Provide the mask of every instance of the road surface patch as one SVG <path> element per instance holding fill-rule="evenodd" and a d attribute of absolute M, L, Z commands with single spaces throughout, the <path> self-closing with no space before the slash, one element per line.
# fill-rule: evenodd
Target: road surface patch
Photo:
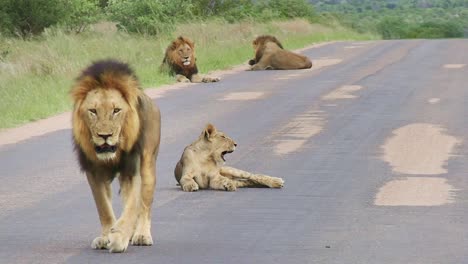
<path fill-rule="evenodd" d="M 455 190 L 452 186 L 448 184 L 446 178 L 432 177 L 409 177 L 404 179 L 392 180 L 379 189 L 379 191 L 375 199 L 374 204 L 378 206 L 439 206 L 449 204 L 454 202 Z"/>
<path fill-rule="evenodd" d="M 443 67 L 447 69 L 458 69 L 462 68 L 466 66 L 466 64 L 445 64 Z"/>
<path fill-rule="evenodd" d="M 349 99 L 356 98 L 357 96 L 352 94 L 353 92 L 361 90 L 364 87 L 357 85 L 345 85 L 329 93 L 322 97 L 322 100 L 332 100 L 345 99 Z"/>
<path fill-rule="evenodd" d="M 444 167 L 452 154 L 454 147 L 461 143 L 461 140 L 447 134 L 445 129 L 438 125 L 422 123 L 416 123 L 404 126 L 393 131 L 393 136 L 388 139 L 382 147 L 384 153 L 383 158 L 392 168 L 393 172 L 406 174 L 433 175 L 447 173 L 447 169 Z"/>
<path fill-rule="evenodd" d="M 282 128 L 279 133 L 279 139 L 275 140 L 277 143 L 274 148 L 275 154 L 280 155 L 284 155 L 296 151 L 302 147 L 310 138 L 320 133 L 323 129 L 325 122 L 322 111 L 313 110 L 300 115 L 292 119 L 292 121 Z"/>
<path fill-rule="evenodd" d="M 440 102 L 440 98 L 432 98 L 427 101 L 431 104 L 435 104 Z"/>
<path fill-rule="evenodd" d="M 313 65 L 311 69 L 314 70 L 321 69 L 321 68 L 335 65 L 340 63 L 343 61 L 340 59 L 331 59 L 325 58 L 327 59 L 318 59 L 312 60 Z"/>
<path fill-rule="evenodd" d="M 292 73 L 294 74 L 290 74 L 282 76 L 275 78 L 275 80 L 287 80 L 292 79 L 292 78 L 301 76 L 303 74 L 297 73 Z"/>
<path fill-rule="evenodd" d="M 235 101 L 242 100 L 240 101 L 249 100 L 254 100 L 262 98 L 265 94 L 266 93 L 260 92 L 238 92 L 234 93 L 229 93 L 222 98 L 218 100 L 225 101 Z"/>

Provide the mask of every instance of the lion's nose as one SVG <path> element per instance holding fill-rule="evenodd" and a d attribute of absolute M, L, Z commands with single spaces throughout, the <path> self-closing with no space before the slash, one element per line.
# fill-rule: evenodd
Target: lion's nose
<path fill-rule="evenodd" d="M 187 60 L 189 59 L 189 56 L 184 56 L 184 59 Z"/>
<path fill-rule="evenodd" d="M 105 140 L 108 140 L 106 139 L 112 136 L 112 134 L 111 134 L 99 134 L 97 135 Z"/>

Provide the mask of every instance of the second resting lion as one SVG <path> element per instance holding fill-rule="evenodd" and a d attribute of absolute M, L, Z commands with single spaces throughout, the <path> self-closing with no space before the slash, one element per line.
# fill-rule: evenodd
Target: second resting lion
<path fill-rule="evenodd" d="M 195 45 L 193 41 L 186 37 L 180 36 L 176 39 L 167 47 L 163 61 L 160 68 L 163 71 L 167 71 L 171 74 L 175 74 L 177 82 L 191 82 L 195 83 L 206 82 L 217 82 L 221 79 L 212 77 L 202 76 L 198 75 L 198 68 L 196 63 L 195 50 Z"/>
<path fill-rule="evenodd" d="M 292 51 L 285 50 L 280 42 L 276 37 L 269 35 L 263 35 L 256 38 L 252 43 L 255 53 L 255 58 L 250 60 L 249 63 L 251 66 L 250 70 L 282 70 L 303 69 L 307 69 L 312 67 L 312 63 L 310 59 L 305 56 L 291 52 Z"/>
<path fill-rule="evenodd" d="M 175 177 L 183 191 L 190 192 L 209 188 L 219 190 L 234 191 L 239 187 L 259 187 L 282 188 L 284 183 L 283 179 L 259 174 L 254 174 L 234 168 L 223 166 L 225 161 L 225 155 L 234 151 L 237 145 L 234 141 L 225 134 L 217 130 L 212 124 L 208 124 L 197 140 L 185 148 L 183 153 L 175 168 Z"/>

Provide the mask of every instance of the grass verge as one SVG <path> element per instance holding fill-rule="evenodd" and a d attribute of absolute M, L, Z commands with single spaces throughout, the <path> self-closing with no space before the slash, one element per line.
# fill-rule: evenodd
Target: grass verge
<path fill-rule="evenodd" d="M 224 69 L 244 63 L 254 55 L 250 43 L 257 35 L 270 34 L 277 36 L 287 49 L 296 49 L 315 43 L 336 40 L 360 40 L 377 39 L 377 35 L 359 34 L 340 27 L 329 27 L 317 24 L 311 24 L 305 20 L 280 21 L 266 23 L 242 22 L 231 24 L 218 20 L 178 26 L 172 34 L 157 37 L 129 34 L 101 28 L 97 26 L 91 31 L 76 35 L 66 34 L 59 30 L 47 30 L 41 38 L 30 41 L 15 39 L 0 39 L 0 129 L 8 128 L 63 112 L 71 109 L 71 102 L 68 93 L 74 80 L 83 68 L 87 66 L 93 61 L 106 58 L 116 58 L 128 63 L 136 72 L 144 89 L 174 82 L 173 77 L 157 72 L 163 58 L 165 49 L 171 40 L 179 35 L 185 35 L 195 40 L 197 63 L 202 74 L 213 70 Z"/>

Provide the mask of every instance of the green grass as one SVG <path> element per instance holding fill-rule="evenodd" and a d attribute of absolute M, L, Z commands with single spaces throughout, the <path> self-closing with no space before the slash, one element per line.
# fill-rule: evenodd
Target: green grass
<path fill-rule="evenodd" d="M 179 35 L 187 35 L 195 41 L 197 60 L 201 74 L 214 70 L 221 69 L 244 63 L 253 56 L 251 42 L 257 35 L 270 34 L 277 36 L 287 49 L 296 49 L 315 43 L 336 40 L 358 40 L 377 39 L 375 35 L 358 34 L 340 27 L 333 28 L 310 23 L 304 20 L 263 23 L 244 22 L 229 24 L 223 21 L 215 20 L 210 22 L 200 22 L 188 25 L 181 25 L 170 35 L 157 37 L 128 34 L 120 32 L 95 30 L 76 35 L 66 34 L 59 30 L 49 30 L 39 39 L 27 41 L 19 39 L 0 39 L 0 128 L 8 128 L 63 112 L 71 109 L 71 101 L 68 94 L 74 80 L 83 68 L 87 66 L 93 61 L 106 58 L 116 58 L 128 63 L 134 69 L 144 89 L 174 82 L 174 79 L 166 74 L 159 73 L 158 69 L 164 55 L 165 49 L 171 40 Z"/>

